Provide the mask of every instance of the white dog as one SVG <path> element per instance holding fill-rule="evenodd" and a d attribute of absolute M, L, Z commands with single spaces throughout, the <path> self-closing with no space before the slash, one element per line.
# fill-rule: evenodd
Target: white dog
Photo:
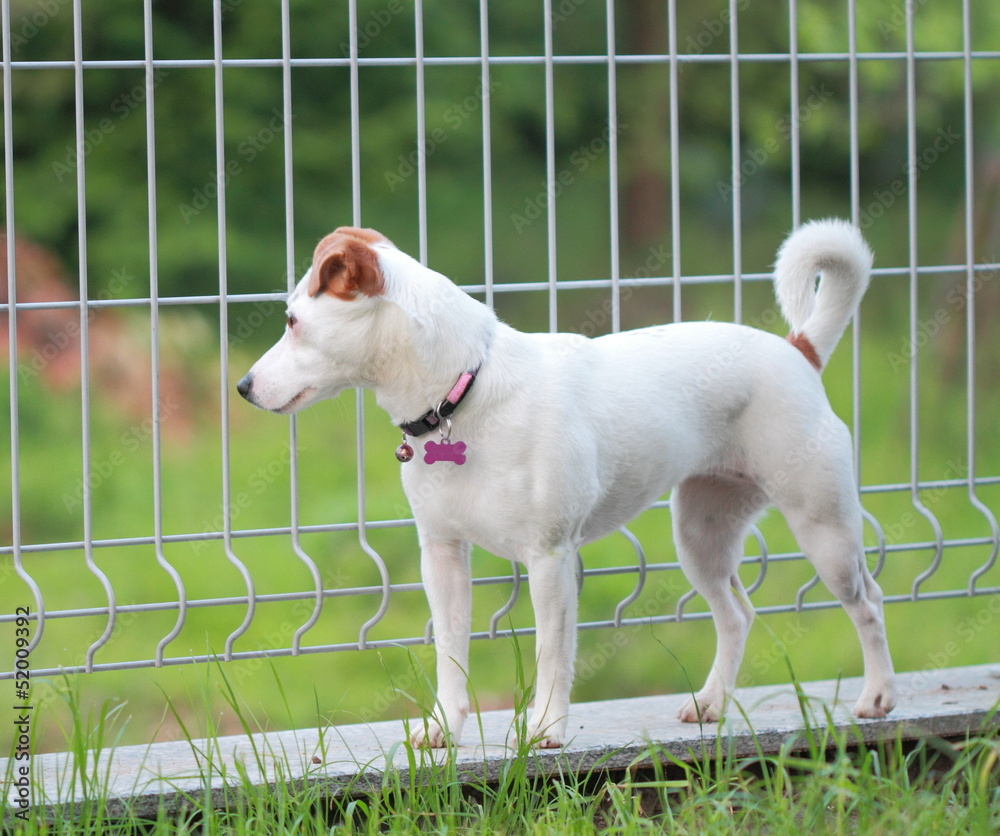
<path fill-rule="evenodd" d="M 788 339 L 732 323 L 680 323 L 588 339 L 576 334 L 524 334 L 504 324 L 485 306 L 372 230 L 341 227 L 318 243 L 312 266 L 287 300 L 287 331 L 238 384 L 239 393 L 257 407 L 288 415 L 350 387 L 371 388 L 381 406 L 405 433 L 397 455 L 419 534 L 422 572 L 437 645 L 437 709 L 430 723 L 413 734 L 413 744 L 438 747 L 459 739 L 469 708 L 466 681 L 471 614 L 470 543 L 526 565 L 537 628 L 535 704 L 528 732 L 536 746 L 557 747 L 565 740 L 576 640 L 576 550 L 619 527 L 670 490 L 676 551 L 687 578 L 710 605 L 717 631 L 717 654 L 704 687 L 678 711 L 682 721 L 718 720 L 734 688 L 753 614 L 737 571 L 749 525 L 771 503 L 782 511 L 800 546 L 851 617 L 864 651 L 865 685 L 854 710 L 859 717 L 882 717 L 894 707 L 894 676 L 884 628 L 881 591 L 866 567 L 849 432 L 829 406 L 819 375 L 865 291 L 873 256 L 855 228 L 835 219 L 804 225 L 787 239 L 777 257 L 775 284 L 780 307 L 793 329 Z"/>

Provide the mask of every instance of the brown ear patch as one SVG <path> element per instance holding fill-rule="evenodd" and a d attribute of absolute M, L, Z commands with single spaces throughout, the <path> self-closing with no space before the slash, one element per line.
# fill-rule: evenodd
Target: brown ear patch
<path fill-rule="evenodd" d="M 810 364 L 818 371 L 822 371 L 822 364 L 814 346 L 808 338 L 803 334 L 790 333 L 786 338 L 790 344 L 800 351 Z"/>
<path fill-rule="evenodd" d="M 373 230 L 363 230 L 352 228 L 340 228 L 321 240 L 315 249 L 308 292 L 311 297 L 323 292 L 344 300 L 351 300 L 360 293 L 372 297 L 384 291 L 384 279 L 377 256 L 370 245 L 388 240 Z"/>
<path fill-rule="evenodd" d="M 371 245 L 379 243 L 391 243 L 385 236 L 376 230 L 370 228 L 348 227 L 340 227 L 335 230 L 333 234 L 341 234 L 358 240 L 364 243 Z"/>

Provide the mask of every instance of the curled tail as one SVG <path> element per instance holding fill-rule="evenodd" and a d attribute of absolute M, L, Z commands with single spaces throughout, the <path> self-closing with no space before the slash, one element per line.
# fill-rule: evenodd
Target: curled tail
<path fill-rule="evenodd" d="M 871 251 L 858 230 L 846 221 L 831 219 L 806 223 L 790 234 L 779 250 L 775 266 L 775 291 L 783 315 L 791 327 L 789 339 L 818 370 L 825 366 L 867 288 L 873 260 Z M 821 277 L 817 288 L 817 273 Z"/>

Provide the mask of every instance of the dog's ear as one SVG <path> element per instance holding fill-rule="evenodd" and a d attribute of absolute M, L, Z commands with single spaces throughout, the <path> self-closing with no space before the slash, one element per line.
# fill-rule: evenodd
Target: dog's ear
<path fill-rule="evenodd" d="M 371 297 L 381 294 L 384 290 L 384 278 L 375 252 L 365 243 L 347 235 L 338 229 L 320 241 L 314 253 L 308 293 L 312 297 L 324 292 L 344 300 L 350 300 L 361 294 Z"/>

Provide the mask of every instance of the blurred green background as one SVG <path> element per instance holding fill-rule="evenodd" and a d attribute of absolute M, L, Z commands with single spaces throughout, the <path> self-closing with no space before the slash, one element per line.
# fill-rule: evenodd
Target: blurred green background
<path fill-rule="evenodd" d="M 681 318 L 734 319 L 733 272 L 766 273 L 793 218 L 788 6 L 775 0 L 738 2 L 740 53 L 778 57 L 739 65 L 742 248 L 734 253 L 730 77 L 730 34 L 728 4 L 679 3 L 677 26 L 679 73 L 679 168 L 671 171 L 669 74 L 668 47 L 665 3 L 618 3 L 613 16 L 617 64 L 618 167 L 610 172 L 606 5 L 595 0 L 553 3 L 555 172 L 564 182 L 557 198 L 554 268 L 557 280 L 607 279 L 611 273 L 609 182 L 617 174 L 621 277 L 670 275 L 676 252 L 683 275 L 724 277 L 682 288 Z M 967 478 L 966 127 L 961 2 L 918 5 L 913 33 L 920 59 L 915 75 L 916 255 L 920 266 L 959 265 L 923 273 L 911 300 L 904 3 L 871 1 L 857 8 L 859 221 L 882 269 L 862 305 L 858 367 L 847 335 L 824 376 L 834 407 L 850 422 L 854 374 L 859 375 L 862 484 L 907 484 L 910 479 L 911 357 L 918 358 L 919 477 L 925 481 Z M 146 299 L 150 294 L 143 20 L 139 6 L 124 0 L 83 3 L 83 93 L 84 157 L 77 157 L 72 7 L 61 0 L 12 1 L 11 91 L 18 302 L 77 300 L 83 267 L 90 299 Z M 360 206 L 352 198 L 350 73 L 346 66 L 296 66 L 291 74 L 294 253 L 287 252 L 281 5 L 226 0 L 222 5 L 223 81 L 227 284 L 232 294 L 266 293 L 287 288 L 289 262 L 301 273 L 321 235 L 356 218 L 420 255 L 415 67 L 410 60 L 359 71 Z M 235 395 L 234 384 L 283 327 L 280 302 L 256 301 L 228 305 L 228 379 L 220 381 L 218 303 L 160 307 L 163 533 L 178 535 L 220 530 L 224 513 L 220 391 L 229 398 L 233 529 L 289 526 L 289 421 L 252 410 Z M 191 729 L 237 730 L 219 690 L 223 672 L 265 726 L 389 719 L 411 708 L 394 690 L 419 691 L 421 665 L 432 671 L 430 647 L 108 672 L 71 677 L 87 705 L 125 701 L 123 741 L 178 737 L 177 719 L 164 709 L 167 695 Z M 212 5 L 188 0 L 152 4 L 155 75 L 156 270 L 162 297 L 209 296 L 220 291 Z M 523 330 L 547 329 L 551 316 L 546 292 L 502 292 L 503 284 L 548 280 L 544 65 L 498 59 L 544 54 L 542 3 L 519 0 L 489 7 L 492 273 L 500 317 Z M 18 313 L 19 525 L 25 546 L 83 539 L 79 313 L 52 309 Z M 92 537 L 148 537 L 154 532 L 150 307 L 91 310 L 89 346 Z M 460 284 L 482 285 L 486 272 L 481 75 L 478 59 L 425 68 L 427 262 Z M 848 49 L 847 3 L 798 3 L 801 216 L 852 215 L 849 65 L 839 54 Z M 676 691 L 699 685 L 711 662 L 715 634 L 706 621 L 581 632 L 576 700 Z M 1000 260 L 1000 6 L 972 0 L 973 259 L 990 265 Z M 893 603 L 887 617 L 897 667 L 906 670 L 995 661 L 1000 596 Z M 354 394 L 306 411 L 298 420 L 299 522 L 306 526 L 357 521 Z M 767 616 L 754 630 L 743 671 L 745 685 L 788 681 L 779 638 L 800 678 L 860 674 L 860 653 L 852 628 L 839 609 Z M 977 476 L 1000 474 L 996 431 L 1000 286 L 995 269 L 976 273 L 974 408 Z M 934 532 L 904 491 L 866 493 L 865 503 L 893 547 L 879 576 L 887 595 L 905 596 L 934 559 Z M 43 549 L 22 556 L 50 611 L 107 604 L 81 549 Z M 366 518 L 407 518 L 393 453 L 399 433 L 366 397 Z M 121 606 L 175 600 L 175 587 L 149 545 L 94 549 Z M 169 543 L 163 554 L 183 577 L 189 600 L 240 595 L 244 584 L 219 542 Z M 290 2 L 290 53 L 295 60 L 349 55 L 347 4 Z M 401 0 L 358 3 L 360 58 L 412 58 L 415 52 L 414 8 Z M 260 594 L 302 591 L 313 582 L 286 535 L 233 540 Z M 427 57 L 478 57 L 481 45 L 476 4 L 424 2 L 423 41 Z M 302 536 L 329 589 L 378 585 L 379 574 L 351 531 Z M 530 659 L 532 641 L 474 642 L 471 683 L 483 708 L 511 705 L 516 651 Z M 176 619 L 172 612 L 123 613 L 95 663 L 148 659 Z M 105 629 L 107 616 L 48 620 L 33 667 L 76 666 Z M 167 657 L 221 652 L 245 606 L 192 607 Z M 992 529 L 963 486 L 920 492 L 947 539 L 982 541 Z M 378 609 L 378 594 L 330 599 L 303 646 L 356 641 L 360 624 Z M 287 648 L 310 603 L 262 603 L 236 651 Z M 606 333 L 608 290 L 563 290 L 555 314 L 561 330 Z M 962 590 L 991 554 L 990 544 L 950 546 L 921 593 Z M 395 584 L 419 581 L 415 532 L 409 527 L 368 531 Z M 674 319 L 673 289 L 662 285 L 623 292 L 621 325 L 628 329 Z M 422 635 L 428 612 L 421 592 L 398 592 L 370 640 Z M 581 598 L 581 620 L 607 620 L 636 582 L 625 574 L 587 580 Z M 626 618 L 672 613 L 688 585 L 673 571 L 653 573 Z M 753 599 L 761 607 L 788 603 L 813 573 L 801 562 L 776 561 Z M 650 562 L 673 562 L 668 511 L 654 509 L 633 523 Z M 742 289 L 742 321 L 781 332 L 768 282 L 746 282 Z M 59 678 L 36 685 L 48 719 L 36 728 L 39 749 L 61 748 Z M 587 568 L 635 565 L 633 546 L 617 535 L 583 550 Z M 7 553 L 0 560 L 0 610 L 35 604 Z M 509 582 L 477 589 L 475 629 L 483 630 L 511 592 Z M 13 540 L 11 456 L 0 457 L 0 536 Z M 761 523 L 771 555 L 796 550 L 780 517 Z M 77 173 L 86 174 L 86 258 L 81 260 Z M 509 575 L 509 563 L 477 553 L 477 576 Z M 994 514 L 1000 509 L 1000 484 L 987 484 L 977 494 Z M 672 240 L 671 190 L 675 176 L 680 198 L 679 240 Z M 503 625 L 532 623 L 524 593 Z M 0 412 L 0 435 L 10 438 L 9 401 Z M 997 588 L 1000 569 L 993 568 L 977 584 Z M 14 648 L 10 625 L 2 625 L 0 647 Z M 919 327 L 910 343 L 911 301 Z M 819 586 L 805 600 L 828 597 Z"/>

